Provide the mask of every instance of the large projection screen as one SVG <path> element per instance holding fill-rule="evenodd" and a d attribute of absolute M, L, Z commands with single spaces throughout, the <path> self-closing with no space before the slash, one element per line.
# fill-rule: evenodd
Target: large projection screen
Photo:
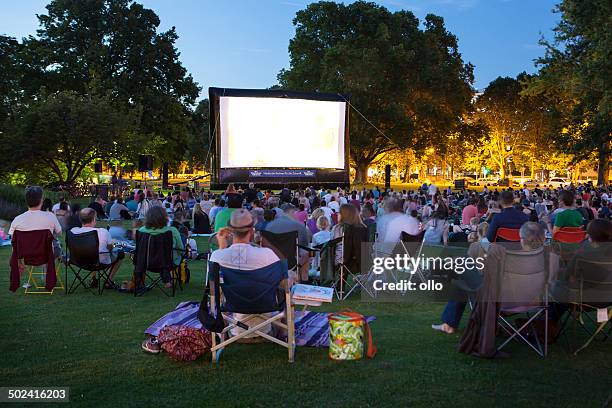
<path fill-rule="evenodd" d="M 345 187 L 349 185 L 349 118 L 350 94 L 306 92 L 272 89 L 238 89 L 210 87 L 209 92 L 210 133 L 212 141 L 210 153 L 211 185 L 222 189 L 230 183 L 241 185 L 252 181 L 261 187 L 268 185 L 272 188 L 279 185 Z"/>
<path fill-rule="evenodd" d="M 345 165 L 345 151 L 344 147 L 345 129 L 346 102 L 266 97 L 234 97 L 222 96 L 219 101 L 220 141 L 220 168 L 302 168 L 343 169 Z"/>

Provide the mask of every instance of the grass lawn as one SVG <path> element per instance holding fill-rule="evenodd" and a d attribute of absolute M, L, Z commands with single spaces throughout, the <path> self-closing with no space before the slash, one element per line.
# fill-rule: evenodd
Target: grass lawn
<path fill-rule="evenodd" d="M 148 293 L 141 298 L 110 291 L 96 297 L 82 289 L 69 297 L 62 294 L 25 296 L 22 288 L 15 294 L 8 291 L 10 248 L 0 248 L 0 274 L 1 335 L 0 386 L 70 386 L 70 402 L 82 406 L 267 406 L 362 406 L 473 407 L 477 406 L 582 407 L 601 407 L 612 392 L 612 342 L 594 344 L 577 357 L 565 350 L 563 341 L 552 346 L 548 358 L 542 359 L 524 345 L 512 344 L 510 359 L 493 361 L 477 359 L 455 352 L 460 334 L 450 336 L 432 332 L 429 325 L 438 320 L 443 304 L 403 304 L 363 303 L 358 298 L 324 307 L 325 312 L 347 307 L 377 318 L 372 327 L 378 351 L 376 359 L 354 362 L 335 362 L 328 359 L 326 349 L 297 349 L 295 364 L 288 364 L 286 350 L 273 344 L 233 345 L 224 352 L 218 365 L 213 366 L 208 355 L 193 363 L 178 363 L 161 354 L 157 356 L 145 354 L 140 348 L 143 332 L 152 322 L 184 300 L 200 300 L 202 296 L 203 262 L 191 263 L 192 282 L 174 298 L 165 297 L 160 291 Z M 116 280 L 127 280 L 131 272 L 130 264 L 125 261 Z"/>

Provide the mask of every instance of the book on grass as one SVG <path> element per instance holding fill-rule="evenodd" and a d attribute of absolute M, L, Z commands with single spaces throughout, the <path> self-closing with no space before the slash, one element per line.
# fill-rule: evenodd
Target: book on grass
<path fill-rule="evenodd" d="M 312 301 L 319 302 L 332 302 L 333 294 L 333 288 L 317 286 L 302 284 L 295 284 L 292 289 L 293 299 L 298 300 Z"/>

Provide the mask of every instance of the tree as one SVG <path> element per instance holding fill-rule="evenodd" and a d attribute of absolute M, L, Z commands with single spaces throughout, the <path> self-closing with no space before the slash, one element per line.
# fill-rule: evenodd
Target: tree
<path fill-rule="evenodd" d="M 194 104 L 199 92 L 198 87 L 179 60 L 179 53 L 174 45 L 178 37 L 174 28 L 164 32 L 158 32 L 160 21 L 156 13 L 131 0 L 54 0 L 46 7 L 47 14 L 38 16 L 40 24 L 36 37 L 31 36 L 24 41 L 23 69 L 25 80 L 20 84 L 25 96 L 36 98 L 44 92 L 50 93 L 71 90 L 81 95 L 106 95 L 115 108 L 127 114 L 134 109 L 140 109 L 140 123 L 136 131 L 146 135 L 148 140 L 156 142 L 132 151 L 132 159 L 145 151 L 155 154 L 160 161 L 178 162 L 182 160 L 186 150 L 191 112 L 190 107 Z"/>
<path fill-rule="evenodd" d="M 285 89 L 351 94 L 350 127 L 350 157 L 356 168 L 356 182 L 365 182 L 368 165 L 380 155 L 393 149 L 411 147 L 418 151 L 431 144 L 439 144 L 458 123 L 462 113 L 468 109 L 472 95 L 473 67 L 461 60 L 456 37 L 446 30 L 442 18 L 431 14 L 425 18 L 423 31 L 419 27 L 420 21 L 409 11 L 390 12 L 385 8 L 370 2 L 358 1 L 348 5 L 323 1 L 309 5 L 298 13 L 293 21 L 297 31 L 289 46 L 290 68 L 280 72 L 278 78 L 280 86 Z"/>
<path fill-rule="evenodd" d="M 547 139 L 550 118 L 549 103 L 544 97 L 522 95 L 523 85 L 530 77 L 523 72 L 517 78 L 499 77 L 490 83 L 482 94 L 478 96 L 475 103 L 476 109 L 474 117 L 483 122 L 489 130 L 480 141 L 482 151 L 486 156 L 486 165 L 499 170 L 502 178 L 507 177 L 512 167 L 511 163 L 517 163 L 521 168 L 529 166 L 533 174 L 536 165 L 543 162 L 537 159 L 553 144 Z"/>
<path fill-rule="evenodd" d="M 612 11 L 612 2 L 605 0 L 562 0 L 555 10 L 561 14 L 561 19 L 555 29 L 554 39 L 550 42 L 543 39 L 540 43 L 546 47 L 545 55 L 536 61 L 540 69 L 537 77 L 530 80 L 526 93 L 532 95 L 544 95 L 555 101 L 556 121 L 553 129 L 556 145 L 565 151 L 575 155 L 577 161 L 587 158 L 591 152 L 597 151 L 598 173 L 598 184 L 608 184 L 609 166 L 612 138 L 612 87 L 610 86 L 612 53 L 610 42 L 610 31 Z"/>
<path fill-rule="evenodd" d="M 32 106 L 7 134 L 3 143 L 4 157 L 12 157 L 11 163 L 17 168 L 28 169 L 44 166 L 51 169 L 59 181 L 70 184 L 75 182 L 85 167 L 95 160 L 118 155 L 117 150 L 122 146 L 130 146 L 131 131 L 139 118 L 117 111 L 110 100 L 98 97 L 83 97 L 72 91 L 64 91 L 46 97 Z"/>
<path fill-rule="evenodd" d="M 208 98 L 200 101 L 191 116 L 190 130 L 188 136 L 188 140 L 187 153 L 185 158 L 192 167 L 204 167 L 208 166 L 210 141 L 209 134 L 209 102 Z"/>

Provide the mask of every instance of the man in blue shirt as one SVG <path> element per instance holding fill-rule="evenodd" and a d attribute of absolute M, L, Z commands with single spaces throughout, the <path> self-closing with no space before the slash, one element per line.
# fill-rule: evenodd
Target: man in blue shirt
<path fill-rule="evenodd" d="M 498 228 L 502 227 L 504 228 L 519 229 L 524 223 L 528 221 L 528 216 L 520 210 L 513 207 L 514 195 L 512 191 L 505 190 L 500 195 L 500 200 L 501 212 L 494 215 L 492 219 L 488 231 L 487 236 L 488 242 L 494 242 Z"/>

